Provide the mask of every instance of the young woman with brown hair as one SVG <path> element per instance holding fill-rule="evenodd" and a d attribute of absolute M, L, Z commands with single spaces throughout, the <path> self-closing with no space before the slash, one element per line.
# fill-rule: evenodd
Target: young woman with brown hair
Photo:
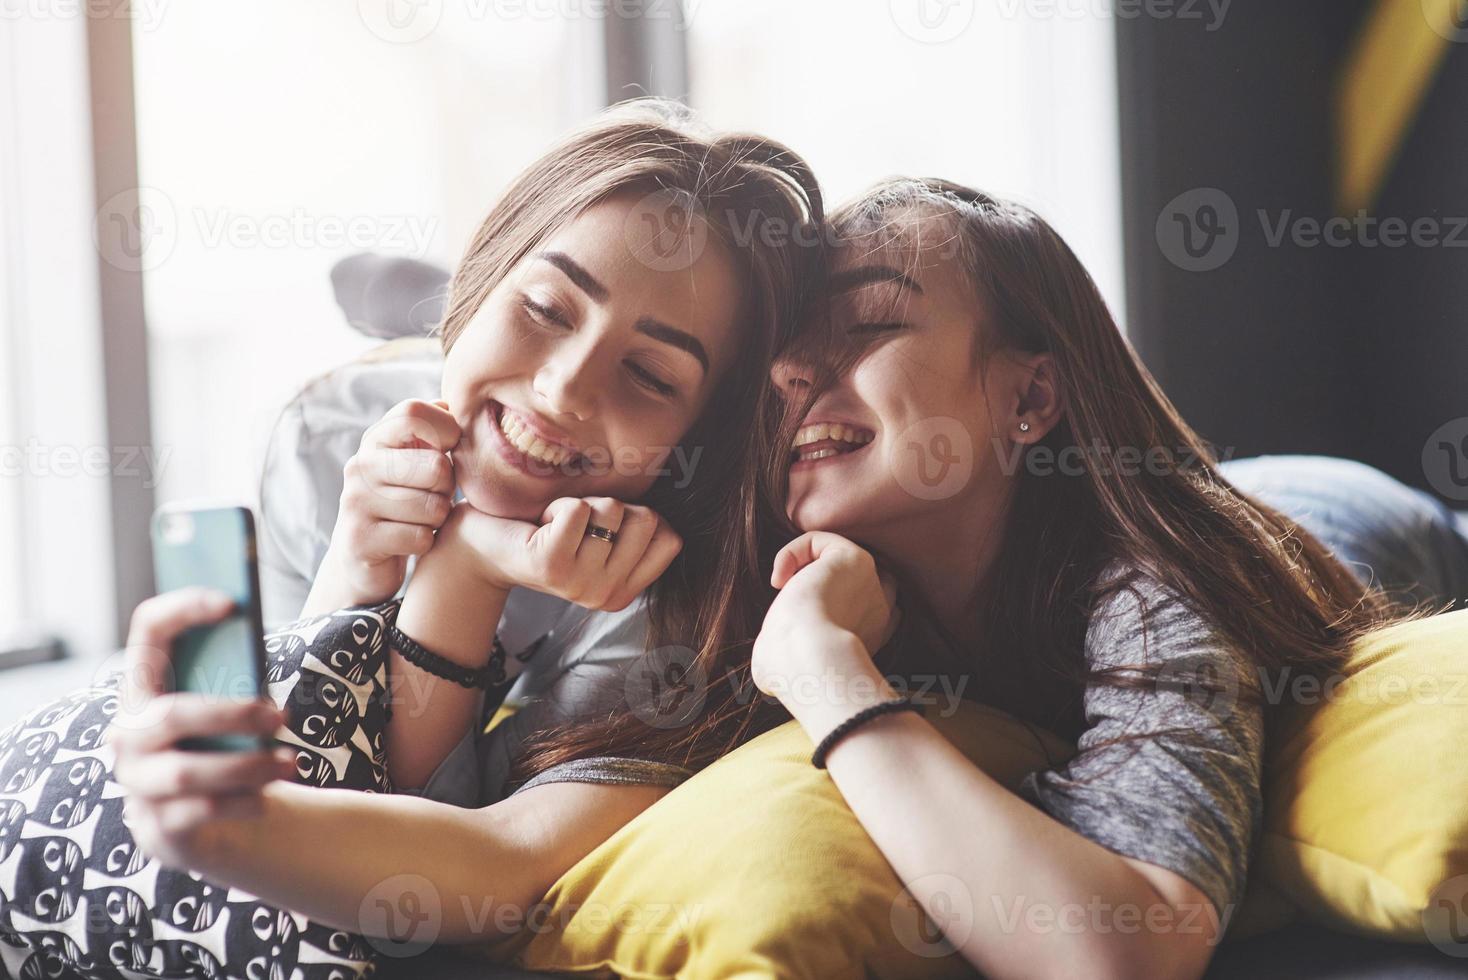
<path fill-rule="evenodd" d="M 29 747 L 51 746 L 82 700 L 95 705 L 115 756 L 95 768 L 124 791 L 128 833 L 105 855 L 78 840 L 60 845 L 77 860 L 123 862 L 118 925 L 68 951 L 103 970 L 126 959 L 133 970 L 200 968 L 214 956 L 236 969 L 297 959 L 294 916 L 308 916 L 319 962 L 359 966 L 373 891 L 407 873 L 442 897 L 438 941 L 467 941 L 497 934 L 484 909 L 527 911 L 562 872 L 675 783 L 683 770 L 624 758 L 614 748 L 507 793 L 476 778 L 479 723 L 515 678 L 496 634 L 536 617 L 552 624 L 541 646 L 580 650 L 594 669 L 604 644 L 622 651 L 686 643 L 695 627 L 717 636 L 751 588 L 758 467 L 772 433 L 728 420 L 761 418 L 773 396 L 766 379 L 774 353 L 793 332 L 823 216 L 819 191 L 803 161 L 783 145 L 755 136 L 705 134 L 682 108 L 644 102 L 612 111 L 552 149 L 520 175 L 486 218 L 456 271 L 443 326 L 443 401 L 405 403 L 371 430 L 349 468 L 339 524 L 302 621 L 268 637 L 273 700 L 223 704 L 201 695 L 167 693 L 168 647 L 181 630 L 228 615 L 228 604 L 193 589 L 159 596 L 137 608 L 129 638 L 120 709 L 110 687 L 35 713 L 12 731 Z M 147 857 L 221 885 L 243 902 L 225 939 L 189 934 L 193 947 L 166 950 L 154 927 L 195 883 L 147 869 Z M 74 901 L 55 897 L 78 884 L 32 863 L 0 905 L 19 916 L 61 915 Z M 291 750 L 226 753 L 180 751 L 181 739 L 233 732 L 285 733 Z M 569 669 L 555 708 L 595 708 L 584 675 Z M 404 597 L 395 600 L 410 554 L 420 556 Z M 219 916 L 223 907 L 192 894 L 187 906 Z M 385 677 L 393 689 L 382 705 L 372 685 Z M 9 780 L 19 793 L 41 768 Z M 76 821 L 100 819 L 79 802 Z M 312 689 L 297 688 L 314 664 Z"/>
<path fill-rule="evenodd" d="M 782 359 L 773 375 L 790 402 L 787 514 L 801 534 L 776 556 L 772 584 L 779 589 L 753 650 L 752 675 L 819 743 L 834 782 L 900 877 L 966 958 L 987 976 L 1197 977 L 1243 894 L 1251 843 L 1261 821 L 1260 772 L 1268 682 L 1284 673 L 1324 675 L 1340 667 L 1351 642 L 1395 613 L 1295 521 L 1235 490 L 1131 350 L 1082 265 L 1049 224 L 1027 209 L 942 180 L 894 180 L 832 215 L 836 251 L 829 285 L 832 350 Z M 905 705 L 891 679 L 927 675 L 962 676 L 970 696 L 1076 741 L 1079 753 L 1066 765 L 1028 775 L 1017 796 L 986 776 Z"/>

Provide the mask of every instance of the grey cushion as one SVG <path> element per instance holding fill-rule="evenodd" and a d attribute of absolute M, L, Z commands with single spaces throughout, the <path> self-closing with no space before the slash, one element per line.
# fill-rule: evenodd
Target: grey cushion
<path fill-rule="evenodd" d="M 438 399 L 443 358 L 437 340 L 416 338 L 389 342 L 358 361 L 339 367 L 307 385 L 283 410 L 267 447 L 260 488 L 259 569 L 266 629 L 271 629 L 297 618 L 331 538 L 343 485 L 343 467 L 359 446 L 363 433 L 395 404 L 409 398 Z"/>

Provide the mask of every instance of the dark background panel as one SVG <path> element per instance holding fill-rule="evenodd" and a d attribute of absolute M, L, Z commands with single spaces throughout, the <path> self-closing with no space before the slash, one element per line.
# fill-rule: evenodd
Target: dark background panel
<path fill-rule="evenodd" d="M 1265 229 L 1285 216 L 1323 221 L 1335 216 L 1336 102 L 1340 72 L 1369 6 L 1365 0 L 1235 0 L 1218 30 L 1208 32 L 1204 22 L 1154 17 L 1117 18 L 1129 331 L 1139 351 L 1189 421 L 1221 449 L 1239 456 L 1273 452 L 1327 453 L 1365 460 L 1414 485 L 1437 489 L 1422 469 L 1423 445 L 1435 428 L 1468 412 L 1464 311 L 1468 309 L 1468 248 L 1395 248 L 1271 243 Z M 1453 45 L 1373 209 L 1375 217 L 1450 219 L 1468 212 L 1468 118 L 1462 111 L 1468 86 L 1468 45 Z M 1157 221 L 1179 195 L 1202 187 L 1221 190 L 1238 210 L 1233 257 L 1207 272 L 1181 268 L 1158 241 Z"/>

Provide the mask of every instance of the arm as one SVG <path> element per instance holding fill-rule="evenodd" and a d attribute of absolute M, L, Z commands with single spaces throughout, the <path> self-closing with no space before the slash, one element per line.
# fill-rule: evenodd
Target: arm
<path fill-rule="evenodd" d="M 1033 806 L 984 774 L 925 720 L 907 712 L 880 717 L 847 736 L 828 756 L 829 773 L 855 814 L 913 895 L 968 960 L 995 977 L 1072 975 L 1193 977 L 1203 972 L 1222 926 L 1218 914 L 1242 877 L 1251 802 L 1257 803 L 1257 711 L 1223 702 L 1221 715 L 1231 719 L 1193 756 L 1161 733 L 1176 723 L 1190 733 L 1222 719 L 1181 694 L 1091 687 L 1085 699 L 1090 728 L 1081 741 L 1082 753 L 1046 787 L 1044 807 Z M 864 706 L 896 696 L 869 657 L 890 631 L 891 598 L 867 553 L 836 536 L 815 531 L 792 542 L 777 556 L 772 583 L 780 590 L 754 648 L 752 673 L 760 689 L 779 698 L 815 742 Z M 1165 601 L 1149 623 L 1173 656 L 1221 652 L 1179 603 Z M 1087 655 L 1128 662 L 1139 614 L 1101 617 L 1110 625 L 1087 640 Z M 1154 730 L 1132 768 L 1105 748 L 1112 737 Z M 1172 867 L 1188 868 L 1192 882 Z"/>
<path fill-rule="evenodd" d="M 667 791 L 666 787 L 559 782 L 534 787 L 491 806 L 475 811 L 412 797 L 316 788 L 278 782 L 265 787 L 263 812 L 257 818 L 212 820 L 171 857 L 215 882 L 248 890 L 267 902 L 353 932 L 367 932 L 363 922 L 380 900 L 389 908 L 440 909 L 436 940 L 442 942 L 479 942 L 506 934 L 496 924 L 520 924 L 564 872 Z M 403 900 L 405 887 L 430 893 L 413 895 L 415 905 Z M 426 879 L 427 885 L 403 877 L 412 875 Z"/>
<path fill-rule="evenodd" d="M 828 754 L 828 771 L 850 807 L 901 879 L 958 950 L 986 976 L 1198 977 L 1208 962 L 1220 928 L 1216 909 L 1198 888 L 1171 870 L 1116 854 L 1073 831 L 1015 795 L 978 769 L 920 715 L 903 712 L 877 718 L 846 737 Z M 896 696 L 855 635 L 835 633 L 796 640 L 812 647 L 797 655 L 846 665 L 851 677 L 863 675 L 869 683 L 832 686 L 871 696 L 788 706 L 814 741 L 867 704 Z"/>
<path fill-rule="evenodd" d="M 489 582 L 475 574 L 477 564 L 465 559 L 458 530 L 468 507 L 461 504 L 440 531 L 438 543 L 419 561 L 397 616 L 398 629 L 430 650 L 457 663 L 476 668 L 487 664 L 509 589 Z M 484 695 L 439 677 L 407 661 L 395 647 L 390 650 L 389 673 L 393 711 L 384 731 L 388 771 L 396 787 L 422 787 L 478 719 Z"/>
<path fill-rule="evenodd" d="M 546 508 L 540 525 L 488 515 L 465 503 L 455 505 L 411 579 L 396 621 L 401 631 L 433 652 L 465 666 L 481 667 L 487 663 L 509 589 L 518 585 L 561 597 L 587 608 L 616 611 L 627 607 L 669 564 L 681 548 L 681 539 L 649 509 L 604 498 L 559 498 Z M 389 665 L 394 709 L 386 730 L 388 767 L 396 785 L 421 787 L 477 721 L 483 695 L 440 678 L 408 662 L 394 648 Z M 585 530 L 591 521 L 617 530 L 614 544 L 586 536 Z"/>
<path fill-rule="evenodd" d="M 114 778 L 124 791 L 124 820 L 141 849 L 170 867 L 195 871 L 219 883 L 240 887 L 272 903 L 358 933 L 378 899 L 402 909 L 402 875 L 422 876 L 437 895 L 442 918 L 436 938 L 467 941 L 484 935 L 487 923 L 524 922 L 524 914 L 569 867 L 668 790 L 659 786 L 552 783 L 530 787 L 493 806 L 478 811 L 411 797 L 304 786 L 283 781 L 295 772 L 290 750 L 250 752 L 187 752 L 175 748 L 182 738 L 223 734 L 270 734 L 279 726 L 284 713 L 266 699 L 237 701 L 196 694 L 166 692 L 170 644 L 184 628 L 220 620 L 232 609 L 229 596 L 191 589 L 162 594 L 140 605 L 133 616 L 118 710 L 104 736 L 115 752 Z"/>

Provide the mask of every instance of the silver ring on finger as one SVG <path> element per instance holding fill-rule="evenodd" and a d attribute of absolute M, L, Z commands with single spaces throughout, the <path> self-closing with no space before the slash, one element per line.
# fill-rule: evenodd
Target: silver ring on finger
<path fill-rule="evenodd" d="M 617 537 L 617 533 L 609 528 L 594 524 L 588 524 L 584 536 L 604 541 L 610 544 L 615 542 Z"/>

